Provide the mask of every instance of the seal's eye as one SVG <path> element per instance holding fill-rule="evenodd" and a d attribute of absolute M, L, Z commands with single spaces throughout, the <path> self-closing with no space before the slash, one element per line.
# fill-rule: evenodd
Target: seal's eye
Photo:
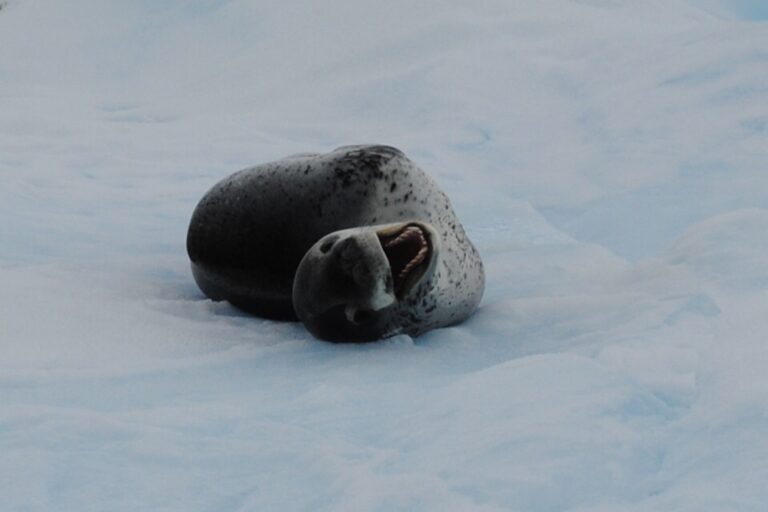
<path fill-rule="evenodd" d="M 320 247 L 320 249 L 321 253 L 325 254 L 329 252 L 333 246 L 336 240 L 337 239 L 333 238 L 324 242 Z"/>

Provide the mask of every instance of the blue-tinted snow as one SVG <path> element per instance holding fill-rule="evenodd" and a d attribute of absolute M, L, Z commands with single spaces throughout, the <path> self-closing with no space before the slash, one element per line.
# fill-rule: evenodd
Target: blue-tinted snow
<path fill-rule="evenodd" d="M 721 16 L 739 19 L 747 21 L 763 21 L 768 20 L 768 4 L 763 0 L 692 0 L 695 4 Z"/>
<path fill-rule="evenodd" d="M 768 343 L 768 25 L 714 15 L 699 2 L 562 0 L 463 2 L 263 2 L 212 0 L 157 2 L 9 0 L 0 12 L 0 344 L 0 500 L 3 510 L 341 510 L 552 511 L 763 510 L 768 499 Z M 313 340 L 300 325 L 259 320 L 204 298 L 192 283 L 183 246 L 187 221 L 198 199 L 215 181 L 239 168 L 302 151 L 323 151 L 359 141 L 396 144 L 439 179 L 486 260 L 489 287 L 481 309 L 468 323 L 411 340 L 406 336 L 367 346 L 334 346 Z"/>

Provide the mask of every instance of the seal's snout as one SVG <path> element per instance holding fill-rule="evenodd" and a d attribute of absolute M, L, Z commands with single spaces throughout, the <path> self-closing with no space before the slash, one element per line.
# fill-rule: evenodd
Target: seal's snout
<path fill-rule="evenodd" d="M 350 300 L 349 311 L 356 311 L 366 309 L 379 310 L 391 304 L 395 301 L 392 278 L 387 269 L 387 261 L 379 247 L 375 237 L 368 233 L 345 237 L 339 237 L 331 249 L 324 254 L 326 269 L 336 280 L 345 299 Z M 320 244 L 321 253 L 324 244 Z M 350 312 L 349 317 L 355 317 Z"/>
<path fill-rule="evenodd" d="M 354 281 L 356 285 L 363 286 L 369 282 L 371 278 L 371 272 L 364 259 L 365 253 L 359 241 L 353 237 L 346 237 L 337 242 L 331 250 L 328 257 L 335 261 L 331 263 L 338 265 L 341 272 Z"/>
<path fill-rule="evenodd" d="M 319 337 L 329 339 L 366 340 L 380 336 L 379 328 L 380 312 L 396 302 L 393 281 L 387 257 L 374 230 L 354 228 L 333 233 L 322 238 L 309 249 L 299 266 L 294 280 L 293 295 L 294 308 L 302 322 Z"/>

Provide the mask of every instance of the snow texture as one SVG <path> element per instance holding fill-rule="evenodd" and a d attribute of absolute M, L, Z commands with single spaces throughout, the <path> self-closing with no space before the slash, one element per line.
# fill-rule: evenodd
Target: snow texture
<path fill-rule="evenodd" d="M 768 497 L 768 23 L 745 18 L 744 1 L 731 17 L 706 0 L 446 0 L 439 2 L 186 0 L 111 2 L 100 0 L 9 0 L 0 12 L 0 504 L 3 511 L 400 511 L 763 511 Z M 192 282 L 184 247 L 187 222 L 197 201 L 218 179 L 241 168 L 292 154 L 368 142 L 396 145 L 435 177 L 449 196 L 487 264 L 487 295 L 476 315 L 460 326 L 361 346 L 337 346 L 316 341 L 298 324 L 260 320 L 204 298 Z"/>

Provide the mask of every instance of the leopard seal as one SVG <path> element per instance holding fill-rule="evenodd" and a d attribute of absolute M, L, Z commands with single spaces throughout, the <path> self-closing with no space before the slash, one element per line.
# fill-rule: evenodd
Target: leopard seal
<path fill-rule="evenodd" d="M 369 341 L 400 334 L 418 336 L 428 330 L 461 322 L 472 314 L 482 298 L 485 280 L 482 260 L 456 216 L 448 198 L 431 178 L 396 148 L 380 145 L 344 146 L 325 154 L 300 154 L 239 171 L 216 184 L 199 202 L 192 215 L 187 235 L 187 248 L 195 281 L 208 298 L 228 301 L 240 309 L 270 319 L 300 319 L 315 337 L 330 341 Z"/>

